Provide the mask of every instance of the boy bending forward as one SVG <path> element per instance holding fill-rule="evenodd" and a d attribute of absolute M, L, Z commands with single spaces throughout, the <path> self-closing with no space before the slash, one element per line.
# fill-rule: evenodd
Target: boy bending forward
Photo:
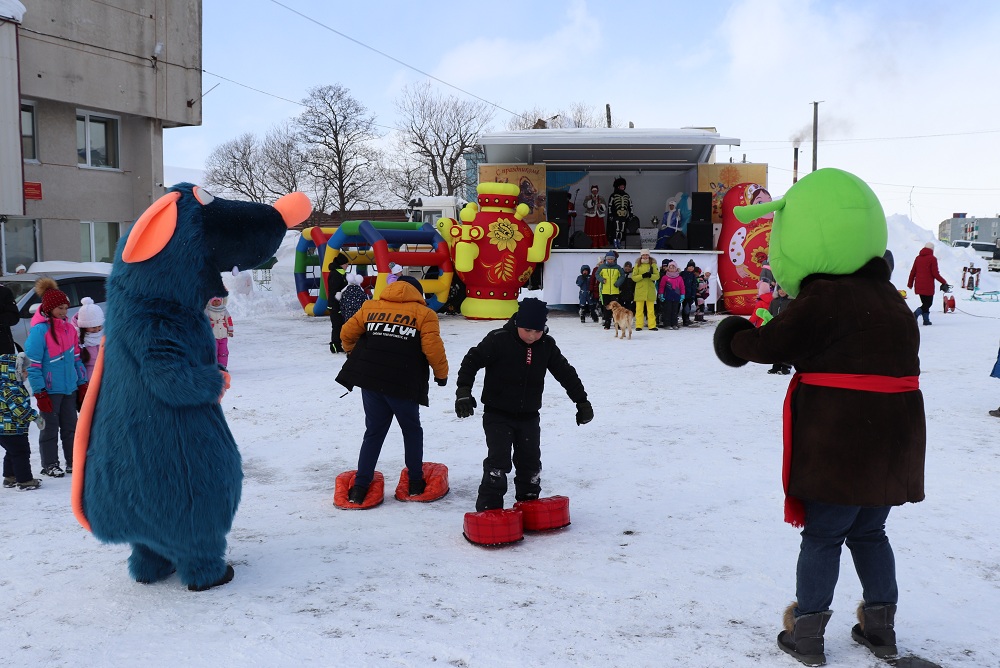
<path fill-rule="evenodd" d="M 472 395 L 472 387 L 479 369 L 486 368 L 481 400 L 484 406 L 483 424 L 488 450 L 476 506 L 477 511 L 502 508 L 507 486 L 507 474 L 514 468 L 515 500 L 522 501 L 538 499 L 540 491 L 540 410 L 546 371 L 550 371 L 577 406 L 576 422 L 579 426 L 593 420 L 593 410 L 577 372 L 561 353 L 554 339 L 546 333 L 547 304 L 532 297 L 521 301 L 518 312 L 501 328 L 490 332 L 479 344 L 468 351 L 461 364 L 457 382 L 456 414 L 461 418 L 471 417 L 477 404 Z"/>

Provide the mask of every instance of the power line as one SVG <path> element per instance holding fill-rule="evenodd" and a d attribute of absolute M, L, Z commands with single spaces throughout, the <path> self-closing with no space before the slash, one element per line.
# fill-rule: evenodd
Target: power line
<path fill-rule="evenodd" d="M 496 103 L 481 97 L 422 70 L 393 56 L 354 38 L 276 0 L 271 0 L 271 2 L 311 22 L 360 46 L 376 53 L 424 76 L 496 108 L 506 112 L 516 117 L 522 117 L 522 115 L 505 108 Z"/>
<path fill-rule="evenodd" d="M 963 136 L 1000 133 L 1000 129 L 991 129 L 989 130 L 979 130 L 963 132 L 944 133 L 888 137 L 856 138 L 832 139 L 819 139 L 817 143 L 836 143 L 841 144 L 867 142 L 904 140 L 917 139 Z M 794 143 L 795 140 L 789 139 L 785 140 L 741 140 L 741 144 L 756 143 L 761 143 L 784 144 Z M 801 140 L 801 143 L 809 143 L 809 140 Z"/>
<path fill-rule="evenodd" d="M 1000 192 L 1000 188 L 969 188 L 951 187 L 925 186 L 910 184 L 896 184 L 871 181 L 865 180 L 870 185 L 877 185 L 887 187 L 896 187 L 906 189 L 916 188 L 921 191 L 955 191 L 973 193 L 981 192 L 984 193 L 993 193 Z M 794 173 L 794 170 L 777 166 L 771 163 L 767 163 L 769 171 L 773 170 L 790 173 Z"/>
<path fill-rule="evenodd" d="M 311 106 L 302 102 L 289 99 L 251 86 L 221 75 L 216 74 L 203 69 L 203 73 L 223 80 L 236 85 L 270 97 L 297 105 L 306 108 L 312 108 Z M 395 130 L 396 128 L 375 123 L 371 125 L 389 130 Z"/>

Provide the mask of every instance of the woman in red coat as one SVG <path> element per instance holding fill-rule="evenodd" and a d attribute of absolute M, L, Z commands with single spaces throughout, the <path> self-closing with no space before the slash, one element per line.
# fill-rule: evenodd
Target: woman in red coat
<path fill-rule="evenodd" d="M 913 289 L 921 301 L 921 306 L 914 311 L 914 317 L 923 316 L 923 325 L 931 325 L 929 314 L 933 301 L 935 287 L 934 282 L 938 281 L 944 286 L 948 285 L 944 278 L 939 273 L 937 260 L 933 253 L 934 243 L 929 241 L 920 251 L 914 261 L 908 279 L 907 287 Z"/>

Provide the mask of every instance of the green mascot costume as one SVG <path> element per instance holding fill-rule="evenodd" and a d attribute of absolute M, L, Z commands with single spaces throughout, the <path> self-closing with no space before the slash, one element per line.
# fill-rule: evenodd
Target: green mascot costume
<path fill-rule="evenodd" d="M 800 180 L 779 200 L 734 209 L 739 220 L 749 221 L 774 212 L 769 262 L 777 282 L 794 300 L 767 324 L 756 329 L 743 317 L 731 316 L 718 324 L 714 342 L 719 360 L 734 368 L 750 362 L 792 364 L 795 369 L 784 404 L 782 479 L 785 493 L 785 521 L 803 529 L 797 571 L 796 599 L 785 612 L 785 628 L 778 637 L 778 647 L 809 666 L 825 663 L 823 638 L 838 575 L 841 545 L 847 541 L 864 591 L 852 637 L 882 659 L 896 655 L 894 619 L 898 595 L 893 553 L 883 526 L 892 506 L 924 499 L 925 415 L 919 384 L 919 332 L 913 314 L 890 281 L 890 268 L 884 259 L 888 230 L 883 210 L 870 187 L 854 175 L 835 169 L 821 169 Z"/>

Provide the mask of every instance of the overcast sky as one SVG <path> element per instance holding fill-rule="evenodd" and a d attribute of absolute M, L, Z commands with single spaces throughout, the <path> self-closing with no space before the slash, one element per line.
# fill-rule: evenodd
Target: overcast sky
<path fill-rule="evenodd" d="M 247 131 L 263 136 L 271 127 L 302 112 L 299 102 L 313 86 L 340 83 L 373 112 L 386 133 L 396 120 L 394 102 L 404 85 L 428 80 L 443 93 L 465 98 L 474 95 L 496 105 L 494 129 L 501 130 L 512 115 L 536 106 L 555 111 L 580 101 L 601 111 L 610 103 L 615 122 L 643 128 L 714 127 L 724 136 L 740 138 L 742 146 L 720 149 L 716 159 L 769 163 L 769 190 L 777 198 L 792 184 L 793 139 L 803 137 L 800 176 L 811 170 L 813 101 L 819 101 L 818 166 L 849 170 L 872 184 L 888 214 L 902 213 L 929 230 L 956 211 L 988 217 L 999 214 L 1000 96 L 995 68 L 1000 59 L 1000 3 L 988 1 L 882 0 L 853 1 L 765 0 L 704 1 L 672 0 L 593 2 L 579 0 L 511 1 L 501 3 L 292 0 L 206 1 L 203 10 L 203 126 L 165 131 L 165 164 L 171 168 L 201 169 L 212 148 Z"/>

